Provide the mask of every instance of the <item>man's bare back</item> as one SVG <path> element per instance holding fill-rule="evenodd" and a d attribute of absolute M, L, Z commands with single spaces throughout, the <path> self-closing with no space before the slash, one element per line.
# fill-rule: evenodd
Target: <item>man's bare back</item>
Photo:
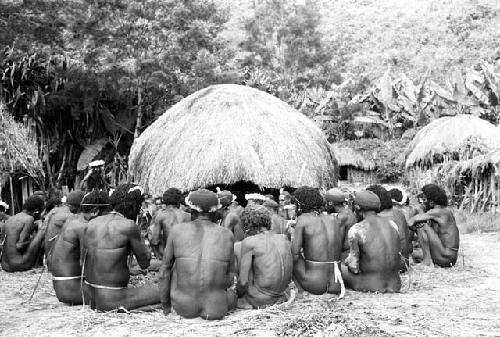
<path fill-rule="evenodd" d="M 345 232 L 345 228 L 341 224 L 333 215 L 318 215 L 310 213 L 299 216 L 296 224 L 292 246 L 292 251 L 295 260 L 294 275 L 298 285 L 308 292 L 315 294 L 322 294 L 326 292 L 333 293 L 339 293 L 341 290 L 341 283 L 336 281 L 335 273 L 338 266 L 336 266 L 340 261 Z M 303 250 L 303 257 L 300 251 Z"/>
<path fill-rule="evenodd" d="M 187 222 L 191 221 L 191 215 L 188 213 L 181 210 L 177 207 L 173 205 L 167 205 L 166 208 L 158 211 L 154 219 L 154 224 L 152 232 L 151 246 L 152 246 L 154 252 L 158 259 L 162 259 L 168 236 L 171 229 L 175 224 Z"/>
<path fill-rule="evenodd" d="M 269 231 L 245 238 L 241 244 L 241 259 L 239 271 L 239 278 L 238 285 L 245 289 L 243 296 L 245 301 L 255 308 L 264 307 L 275 303 L 282 298 L 292 278 L 293 266 L 293 260 L 290 243 L 285 235 L 279 234 Z"/>
<path fill-rule="evenodd" d="M 191 222 L 174 225 L 167 240 L 167 244 L 162 266 L 160 270 L 160 294 L 165 313 L 169 312 L 172 305 L 178 314 L 186 318 L 201 317 L 207 319 L 221 319 L 235 304 L 236 296 L 234 291 L 228 289 L 233 285 L 234 273 L 234 239 L 231 231 L 212 222 L 207 217 L 201 217 Z"/>

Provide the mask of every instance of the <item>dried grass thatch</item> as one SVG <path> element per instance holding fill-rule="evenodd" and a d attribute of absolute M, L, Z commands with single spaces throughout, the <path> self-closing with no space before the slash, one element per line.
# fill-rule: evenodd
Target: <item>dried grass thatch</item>
<path fill-rule="evenodd" d="M 231 184 L 243 180 L 250 181 L 262 187 L 278 188 L 284 186 L 296 187 L 303 185 L 318 187 L 328 187 L 336 184 L 336 159 L 326 139 L 314 122 L 277 98 L 259 90 L 243 86 L 226 84 L 212 86 L 201 90 L 184 99 L 169 110 L 143 132 L 132 147 L 129 162 L 129 171 L 136 182 L 147 188 L 151 194 L 160 194 L 169 187 L 177 187 L 184 191 L 217 184 Z"/>
<path fill-rule="evenodd" d="M 43 172 L 42 164 L 38 156 L 37 146 L 36 141 L 32 139 L 29 135 L 28 129 L 22 124 L 15 121 L 12 117 L 6 110 L 4 104 L 0 102 L 0 131 L 0 170 L 3 174 L 19 172 L 26 173 L 30 176 L 36 179 L 42 176 Z"/>
<path fill-rule="evenodd" d="M 371 153 L 365 149 L 365 150 L 353 146 L 355 141 L 345 141 L 332 144 L 332 148 L 338 161 L 339 166 L 351 166 L 358 169 L 368 171 L 375 170 L 377 166 Z"/>
<path fill-rule="evenodd" d="M 453 117 L 443 117 L 432 122 L 421 130 L 417 134 L 406 150 L 406 167 L 416 166 L 425 163 L 433 164 L 435 155 L 437 154 L 454 156 L 453 154 L 463 153 L 467 149 L 469 158 L 457 158 L 460 160 L 469 159 L 478 155 L 487 153 L 495 149 L 500 148 L 500 134 L 499 129 L 487 121 L 471 115 L 458 115 Z M 471 147 L 471 140 L 476 146 Z"/>

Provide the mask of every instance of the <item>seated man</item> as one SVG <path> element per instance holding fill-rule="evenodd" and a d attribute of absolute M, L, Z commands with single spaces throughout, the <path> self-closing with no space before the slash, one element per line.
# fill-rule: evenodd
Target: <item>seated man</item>
<path fill-rule="evenodd" d="M 357 291 L 390 292 L 399 292 L 401 285 L 401 281 L 399 273 L 400 261 L 400 239 L 397 231 L 389 222 L 387 218 L 380 217 L 376 214 L 380 208 L 380 200 L 375 193 L 368 191 L 361 191 L 356 193 L 354 200 L 354 204 L 357 214 L 362 220 L 351 227 L 348 233 L 350 249 L 349 255 L 345 261 L 346 266 L 342 266 L 342 274 L 347 286 Z"/>
<path fill-rule="evenodd" d="M 134 254 L 140 267 L 144 270 L 149 266 L 151 254 L 145 244 L 135 220 L 138 215 L 142 201 L 142 191 L 139 186 L 132 184 L 118 185 L 110 197 L 110 203 L 114 210 L 109 214 L 97 217 L 89 221 L 84 241 L 86 252 L 84 259 L 84 299 L 86 304 L 90 304 L 92 309 L 108 311 L 120 308 L 145 310 L 149 305 L 160 304 L 158 285 L 149 285 L 133 288 L 127 288 L 130 276 L 127 263 L 129 254 Z"/>
<path fill-rule="evenodd" d="M 342 283 L 339 265 L 344 237 L 344 230 L 333 216 L 320 216 L 319 211 L 323 207 L 324 201 L 318 190 L 310 187 L 301 187 L 294 192 L 298 216 L 292 243 L 292 252 L 295 264 L 293 274 L 295 283 L 299 291 L 305 290 L 313 294 L 338 293 L 342 291 Z"/>
<path fill-rule="evenodd" d="M 216 221 L 219 221 L 221 226 L 228 229 L 233 233 L 235 241 L 239 241 L 243 240 L 245 236 L 241 223 L 241 214 L 244 209 L 240 206 L 235 204 L 236 197 L 229 191 L 222 191 L 217 194 L 221 207 L 216 213 Z"/>
<path fill-rule="evenodd" d="M 192 222 L 174 225 L 168 237 L 159 280 L 161 300 L 165 314 L 170 313 L 172 305 L 178 314 L 186 318 L 200 317 L 211 320 L 223 318 L 229 310 L 235 307 L 237 299 L 236 293 L 230 288 L 234 282 L 234 240 L 231 231 L 214 223 L 215 213 L 219 204 L 216 194 L 203 188 L 189 194 L 185 201 L 191 208 Z"/>
<path fill-rule="evenodd" d="M 53 285 L 57 298 L 61 302 L 74 305 L 83 303 L 81 284 L 81 267 L 83 263 L 83 259 L 84 247 L 83 248 L 84 235 L 87 228 L 88 221 L 103 214 L 107 209 L 109 205 L 109 197 L 107 192 L 94 190 L 85 196 L 80 206 L 80 211 L 76 217 L 69 218 L 63 226 L 62 230 L 54 244 L 50 260 L 46 261 L 51 265 L 51 270 L 53 277 Z"/>
<path fill-rule="evenodd" d="M 272 225 L 271 226 L 271 231 L 277 234 L 283 234 L 288 236 L 287 221 L 279 215 L 278 216 L 278 212 L 279 204 L 278 203 L 271 199 L 267 199 L 263 204 L 271 214 Z"/>
<path fill-rule="evenodd" d="M 393 207 L 392 199 L 390 193 L 385 188 L 380 185 L 373 185 L 366 188 L 366 190 L 374 192 L 380 198 L 381 206 L 378 215 L 389 220 L 389 222 L 398 232 L 400 239 L 401 252 L 400 271 L 402 272 L 406 271 L 409 265 L 409 256 L 413 249 L 410 239 L 409 228 L 404 214 L 398 209 Z"/>
<path fill-rule="evenodd" d="M 3 248 L 0 256 L 2 269 L 7 272 L 12 272 L 25 271 L 32 268 L 40 257 L 42 253 L 41 249 L 46 228 L 38 219 L 44 207 L 44 200 L 36 196 L 32 196 L 27 199 L 23 205 L 23 211 L 9 218 L 5 223 L 0 243 L 3 243 Z M 39 224 L 38 232 L 35 232 Z"/>
<path fill-rule="evenodd" d="M 325 197 L 326 205 L 325 209 L 327 213 L 336 217 L 338 222 L 340 226 L 344 228 L 344 241 L 342 251 L 342 257 L 347 257 L 349 249 L 349 246 L 347 238 L 347 233 L 350 228 L 357 222 L 356 216 L 348 206 L 347 199 L 347 194 L 338 188 L 332 188 L 325 193 Z"/>
<path fill-rule="evenodd" d="M 448 200 L 445 191 L 437 185 L 429 184 L 422 187 L 422 192 L 420 196 L 426 212 L 425 213 L 416 215 L 409 220 L 409 225 L 416 229 L 419 241 L 422 251 L 423 265 L 431 265 L 435 264 L 441 267 L 448 267 L 452 266 L 456 263 L 459 246 L 459 233 L 454 216 L 451 210 L 447 208 Z"/>
<path fill-rule="evenodd" d="M 247 309 L 260 308 L 274 304 L 279 300 L 284 298 L 285 292 L 292 278 L 293 262 L 290 244 L 285 235 L 277 234 L 269 230 L 272 225 L 270 213 L 264 206 L 250 205 L 245 208 L 242 215 L 242 224 L 247 236 L 242 242 L 235 243 L 235 253 L 238 263 L 239 277 L 237 285 L 238 298 L 238 307 Z"/>
<path fill-rule="evenodd" d="M 191 218 L 189 213 L 183 211 L 179 208 L 180 206 L 182 194 L 181 191 L 176 188 L 169 188 L 163 195 L 163 203 L 166 207 L 158 211 L 157 212 L 154 219 L 154 224 L 152 232 L 151 244 L 155 256 L 159 259 L 163 259 L 163 254 L 169 233 L 173 226 L 178 223 L 189 222 Z"/>
<path fill-rule="evenodd" d="M 75 216 L 79 209 L 80 204 L 85 194 L 81 191 L 74 191 L 69 193 L 64 204 L 60 206 L 53 208 L 46 216 L 45 221 L 47 225 L 47 231 L 45 237 L 44 243 L 45 255 L 48 262 L 50 259 L 50 255 L 52 250 L 52 246 L 57 238 L 62 229 L 62 227 L 68 218 Z M 48 264 L 49 269 L 50 271 L 50 264 Z"/>

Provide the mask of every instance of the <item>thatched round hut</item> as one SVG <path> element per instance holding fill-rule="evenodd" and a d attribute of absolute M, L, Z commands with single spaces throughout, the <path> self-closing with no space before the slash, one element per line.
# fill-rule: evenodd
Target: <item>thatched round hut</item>
<path fill-rule="evenodd" d="M 339 169 L 339 180 L 351 184 L 362 184 L 367 185 L 375 183 L 377 182 L 376 171 L 377 166 L 371 152 L 363 148 L 358 146 L 359 142 L 353 141 L 343 141 L 332 144 L 332 148 L 338 161 Z"/>
<path fill-rule="evenodd" d="M 262 188 L 279 188 L 283 186 L 297 187 L 303 185 L 327 188 L 336 184 L 336 159 L 325 137 L 314 122 L 274 96 L 250 87 L 229 84 L 211 86 L 188 96 L 171 108 L 143 132 L 132 146 L 129 161 L 129 172 L 135 181 L 145 187 L 151 194 L 160 194 L 170 187 L 176 187 L 184 191 L 220 184 L 232 184 L 243 181 L 250 181 Z"/>
<path fill-rule="evenodd" d="M 492 208 L 498 200 L 498 171 L 495 162 L 496 154 L 500 149 L 500 134 L 499 129 L 487 121 L 471 115 L 459 115 L 452 117 L 444 117 L 434 121 L 419 131 L 406 150 L 406 167 L 412 180 L 417 188 L 427 183 L 436 182 L 445 186 L 456 202 L 460 204 L 462 208 L 467 208 L 471 210 Z"/>
<path fill-rule="evenodd" d="M 0 142 L 0 197 L 6 202 L 11 204 L 11 212 L 19 210 L 19 206 L 33 190 L 33 183 L 40 183 L 43 175 L 43 171 L 42 164 L 39 158 L 36 141 L 29 136 L 29 131 L 23 124 L 16 122 L 10 114 L 6 111 L 4 104 L 0 102 Z"/>

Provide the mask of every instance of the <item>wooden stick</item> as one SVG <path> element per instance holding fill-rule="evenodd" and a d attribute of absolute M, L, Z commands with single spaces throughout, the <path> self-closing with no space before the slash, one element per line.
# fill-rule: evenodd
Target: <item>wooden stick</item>
<path fill-rule="evenodd" d="M 42 268 L 42 270 L 35 286 L 29 300 L 28 299 L 28 303 L 30 303 L 40 282 L 42 276 L 45 270 L 45 263 Z"/>
<path fill-rule="evenodd" d="M 9 174 L 10 193 L 11 195 L 11 206 L 12 204 L 11 211 L 11 215 L 14 215 L 15 213 L 14 196 L 13 182 L 12 178 L 12 174 Z"/>

